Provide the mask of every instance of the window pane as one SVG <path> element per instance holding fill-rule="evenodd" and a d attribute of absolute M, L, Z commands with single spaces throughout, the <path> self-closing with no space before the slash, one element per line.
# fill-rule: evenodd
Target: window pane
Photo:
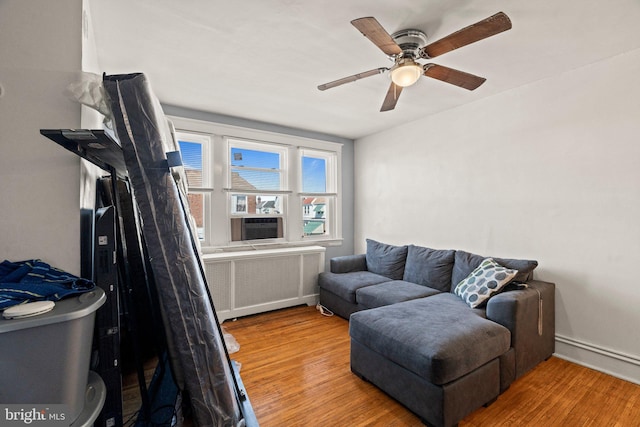
<path fill-rule="evenodd" d="M 302 191 L 306 193 L 322 193 L 327 192 L 326 159 L 322 158 L 304 156 L 302 159 Z"/>
<path fill-rule="evenodd" d="M 251 215 L 279 215 L 283 213 L 282 202 L 283 196 L 276 195 L 254 194 L 232 194 L 231 199 L 231 213 L 240 215 L 244 214 Z"/>
<path fill-rule="evenodd" d="M 183 141 L 180 140 L 179 143 L 181 155 L 187 179 L 188 186 L 193 187 L 202 187 L 202 144 L 193 142 Z"/>
<path fill-rule="evenodd" d="M 323 235 L 327 234 L 327 198 L 321 197 L 305 197 L 302 199 L 303 211 L 303 231 L 305 236 L 319 235 Z"/>
<path fill-rule="evenodd" d="M 197 230 L 198 238 L 203 241 L 204 237 L 204 194 L 200 193 L 188 193 L 188 199 L 190 210 L 195 222 Z"/>
<path fill-rule="evenodd" d="M 281 166 L 281 156 L 279 153 L 235 147 L 231 147 L 230 159 L 231 169 L 231 188 L 235 189 L 258 190 L 281 190 L 282 175 Z"/>

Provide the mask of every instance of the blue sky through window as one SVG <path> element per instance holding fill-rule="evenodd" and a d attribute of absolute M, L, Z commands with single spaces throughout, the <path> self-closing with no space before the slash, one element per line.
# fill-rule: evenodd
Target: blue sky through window
<path fill-rule="evenodd" d="M 183 141 L 179 141 L 180 150 L 183 164 L 186 169 L 191 169 L 202 170 L 202 145 L 198 143 Z"/>
<path fill-rule="evenodd" d="M 232 147 L 230 155 L 230 163 L 235 172 L 257 189 L 272 190 L 280 190 L 280 154 L 271 152 Z M 308 193 L 322 193 L 327 191 L 326 160 L 325 158 L 303 156 L 302 161 L 302 191 Z M 179 144 L 183 163 L 186 169 L 202 171 L 203 163 L 202 143 L 179 140 Z M 252 168 L 265 169 L 265 171 L 241 170 L 245 168 Z"/>
<path fill-rule="evenodd" d="M 239 148 L 231 148 L 231 163 L 232 167 L 248 167 L 266 169 L 280 169 L 280 155 L 277 153 L 262 151 Z"/>
<path fill-rule="evenodd" d="M 281 190 L 280 157 L 278 153 L 242 148 L 232 147 L 230 155 L 230 163 L 233 172 L 238 174 L 243 179 L 249 183 L 254 189 L 263 190 Z"/>
<path fill-rule="evenodd" d="M 322 158 L 310 157 L 302 157 L 302 179 L 303 177 L 302 191 L 308 193 L 319 193 L 326 192 L 326 160 Z"/>

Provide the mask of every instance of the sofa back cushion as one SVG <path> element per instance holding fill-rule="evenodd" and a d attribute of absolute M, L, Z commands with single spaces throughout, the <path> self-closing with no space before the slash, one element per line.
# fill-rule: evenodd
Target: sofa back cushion
<path fill-rule="evenodd" d="M 396 246 L 383 243 L 370 239 L 366 239 L 367 246 L 366 259 L 367 270 L 373 273 L 387 277 L 396 280 L 401 280 L 403 277 L 406 259 L 408 250 L 407 246 Z"/>
<path fill-rule="evenodd" d="M 474 270 L 479 266 L 486 257 L 458 250 L 455 253 L 455 260 L 453 268 L 451 286 L 452 290 Z M 523 260 L 492 257 L 495 262 L 508 269 L 518 270 L 517 274 L 512 281 L 525 282 L 532 279 L 533 271 L 537 266 L 538 262 L 534 260 Z"/>
<path fill-rule="evenodd" d="M 403 280 L 436 289 L 445 292 L 450 291 L 452 280 L 452 274 L 455 257 L 455 250 L 439 250 L 413 245 L 409 245 Z"/>

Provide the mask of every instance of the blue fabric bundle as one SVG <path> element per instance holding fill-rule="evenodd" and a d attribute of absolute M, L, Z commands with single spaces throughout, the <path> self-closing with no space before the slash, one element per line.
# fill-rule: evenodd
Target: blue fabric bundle
<path fill-rule="evenodd" d="M 95 286 L 93 282 L 75 276 L 53 267 L 39 260 L 32 260 L 17 262 L 12 262 L 5 260 L 0 265 L 0 310 L 22 303 L 44 300 L 57 301 L 66 297 L 86 292 L 92 290 Z"/>

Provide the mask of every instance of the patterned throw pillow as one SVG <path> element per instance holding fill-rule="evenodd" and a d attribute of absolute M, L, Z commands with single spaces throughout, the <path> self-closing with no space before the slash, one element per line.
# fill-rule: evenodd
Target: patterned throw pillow
<path fill-rule="evenodd" d="M 487 258 L 482 261 L 480 265 L 458 284 L 454 290 L 455 294 L 462 298 L 471 308 L 475 308 L 481 305 L 493 295 L 498 292 L 512 280 L 517 275 L 518 271 L 513 269 L 508 269 L 498 264 L 491 258 Z"/>

